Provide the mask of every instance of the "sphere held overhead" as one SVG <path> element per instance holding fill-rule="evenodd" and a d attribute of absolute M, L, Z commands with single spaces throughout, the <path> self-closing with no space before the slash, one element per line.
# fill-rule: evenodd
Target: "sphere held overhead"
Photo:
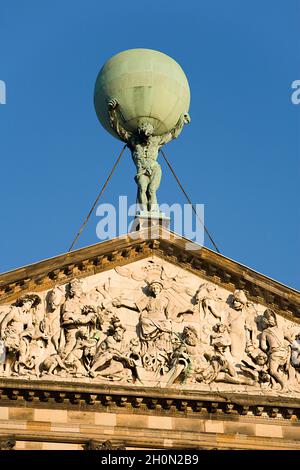
<path fill-rule="evenodd" d="M 100 71 L 95 84 L 94 103 L 98 118 L 103 127 L 115 137 L 119 138 L 110 125 L 107 109 L 107 101 L 113 98 L 117 100 L 121 114 L 124 128 L 129 131 L 135 131 L 142 123 L 147 122 L 151 123 L 155 130 L 155 135 L 160 135 L 172 130 L 182 114 L 188 112 L 190 101 L 190 91 L 187 79 L 182 69 L 176 61 L 162 52 L 148 49 L 131 49 L 117 54 L 107 61 Z"/>

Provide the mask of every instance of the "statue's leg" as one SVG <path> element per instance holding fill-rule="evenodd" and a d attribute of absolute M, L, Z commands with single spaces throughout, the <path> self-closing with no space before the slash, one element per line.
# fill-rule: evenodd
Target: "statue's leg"
<path fill-rule="evenodd" d="M 57 366 L 57 362 L 56 361 L 52 363 L 48 371 L 48 375 L 54 375 L 54 371 Z"/>
<path fill-rule="evenodd" d="M 25 365 L 28 359 L 29 359 L 28 354 L 29 351 L 28 350 L 29 343 L 27 338 L 23 337 L 24 338 L 20 338 L 19 347 L 19 359 L 18 357 L 19 364 Z"/>
<path fill-rule="evenodd" d="M 61 333 L 60 329 L 60 325 L 58 330 L 56 329 L 51 339 L 56 351 L 60 350 L 59 349 L 59 341 Z"/>
<path fill-rule="evenodd" d="M 153 169 L 150 181 L 147 192 L 148 194 L 148 206 L 149 210 L 154 212 L 158 212 L 158 205 L 156 193 L 159 187 L 161 179 L 162 173 L 162 171 L 160 165 L 158 165 Z"/>
<path fill-rule="evenodd" d="M 97 377 L 98 376 L 108 377 L 113 376 L 118 376 L 118 378 L 122 378 L 120 376 L 120 374 L 122 374 L 124 370 L 124 367 L 122 363 L 121 362 L 112 360 L 108 367 L 104 369 L 101 371 L 95 373 Z"/>
<path fill-rule="evenodd" d="M 240 376 L 238 376 L 234 377 L 229 374 L 225 372 L 219 372 L 215 380 L 217 382 L 221 382 L 233 384 L 253 385 L 255 384 L 254 380 L 251 379 L 246 377 Z"/>
<path fill-rule="evenodd" d="M 66 357 L 72 352 L 76 345 L 76 334 L 77 330 L 73 329 L 70 329 L 65 331 L 66 341 L 65 347 L 63 352 L 64 356 L 65 357 Z"/>
<path fill-rule="evenodd" d="M 112 360 L 113 356 L 110 352 L 105 352 L 107 353 L 103 353 L 99 359 L 97 359 L 90 369 L 89 372 L 92 377 L 93 375 L 97 369 L 103 366 L 107 363 L 108 363 Z"/>
<path fill-rule="evenodd" d="M 4 376 L 7 377 L 11 375 L 13 371 L 13 366 L 16 359 L 15 353 L 11 351 L 8 351 L 6 358 L 5 365 L 5 369 Z"/>
<path fill-rule="evenodd" d="M 282 389 L 285 389 L 285 383 L 283 377 L 278 371 L 279 364 L 277 360 L 270 357 L 269 360 L 269 367 L 270 375 L 280 384 Z"/>
<path fill-rule="evenodd" d="M 146 211 L 147 209 L 148 200 L 147 195 L 147 190 L 149 182 L 149 177 L 143 174 L 139 175 L 136 175 L 135 178 L 138 188 L 137 203 L 141 206 L 141 210 L 142 210 Z"/>
<path fill-rule="evenodd" d="M 79 358 L 75 358 L 74 362 L 73 362 L 75 369 L 75 376 L 78 377 L 82 376 L 83 375 L 87 375 L 87 374 Z"/>

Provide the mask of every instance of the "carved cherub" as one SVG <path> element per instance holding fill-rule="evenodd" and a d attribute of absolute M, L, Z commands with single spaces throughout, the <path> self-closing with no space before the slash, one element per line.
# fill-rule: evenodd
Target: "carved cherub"
<path fill-rule="evenodd" d="M 213 333 L 211 333 L 211 344 L 214 348 L 216 353 L 218 353 L 222 355 L 230 356 L 230 352 L 231 340 L 228 326 L 222 323 L 219 323 L 214 325 L 213 329 Z"/>
<path fill-rule="evenodd" d="M 243 360 L 242 359 L 240 367 L 242 371 L 256 382 L 260 384 L 263 387 L 268 386 L 272 384 L 272 378 L 269 372 L 268 357 L 265 353 L 258 349 L 252 352 L 251 357 Z"/>

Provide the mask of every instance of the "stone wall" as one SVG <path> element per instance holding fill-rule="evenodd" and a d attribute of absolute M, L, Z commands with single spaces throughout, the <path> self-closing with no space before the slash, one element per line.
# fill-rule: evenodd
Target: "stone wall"
<path fill-rule="evenodd" d="M 15 436 L 16 442 L 15 449 L 55 450 L 82 450 L 88 441 L 93 440 L 102 443 L 108 440 L 116 447 L 123 445 L 128 449 L 279 449 L 300 449 L 300 424 L 293 416 L 287 420 L 280 416 L 276 418 L 271 418 L 265 414 L 261 416 L 250 416 L 226 415 L 219 413 L 200 413 L 196 415 L 188 412 L 181 416 L 173 411 L 161 413 L 157 412 L 153 413 L 142 410 L 116 409 L 105 411 L 86 411 L 78 409 L 54 409 L 46 406 L 42 408 L 29 404 L 20 407 L 17 402 L 15 406 L 0 406 L 0 434 L 2 439 L 9 436 Z"/>

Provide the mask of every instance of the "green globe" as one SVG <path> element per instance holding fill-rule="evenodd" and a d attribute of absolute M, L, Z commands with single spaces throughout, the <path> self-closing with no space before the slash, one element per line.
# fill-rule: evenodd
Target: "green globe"
<path fill-rule="evenodd" d="M 135 131 L 144 121 L 152 124 L 155 130 L 154 135 L 161 135 L 172 130 L 181 115 L 189 110 L 190 98 L 190 91 L 187 79 L 182 69 L 176 61 L 162 52 L 148 49 L 131 49 L 117 54 L 107 61 L 100 71 L 95 84 L 94 101 L 95 109 L 99 120 L 103 127 L 115 137 L 119 138 L 110 125 L 107 108 L 107 101 L 113 98 L 118 101 L 121 114 L 122 124 L 127 131 Z"/>

